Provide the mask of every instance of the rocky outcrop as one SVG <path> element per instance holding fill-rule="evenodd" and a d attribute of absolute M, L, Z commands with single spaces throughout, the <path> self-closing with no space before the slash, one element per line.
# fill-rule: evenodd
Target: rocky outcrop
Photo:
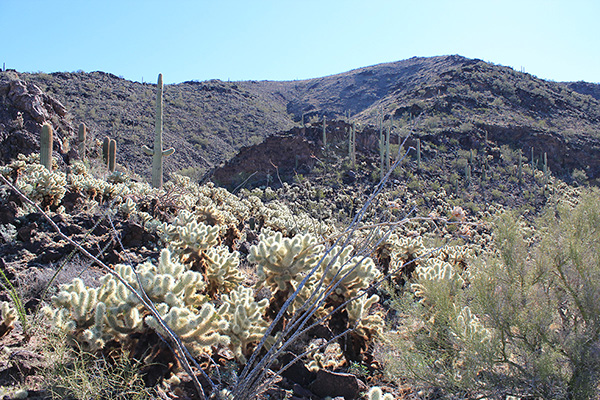
<path fill-rule="evenodd" d="M 236 156 L 225 164 L 215 169 L 212 175 L 212 180 L 218 184 L 232 190 L 243 183 L 246 188 L 260 185 L 279 185 L 279 180 L 286 181 L 290 179 L 296 174 L 306 174 L 313 168 L 320 153 L 319 147 L 313 142 L 302 137 L 289 135 L 277 135 L 269 137 L 263 142 L 257 145 L 242 148 Z"/>
<path fill-rule="evenodd" d="M 60 102 L 53 97 L 44 93 L 38 86 L 33 83 L 22 81 L 15 72 L 0 73 L 0 163 L 6 163 L 15 158 L 19 153 L 28 154 L 39 151 L 39 135 L 41 131 L 41 126 L 45 123 L 50 123 L 54 130 L 54 155 L 60 162 L 68 158 L 64 142 L 74 134 L 74 130 L 67 116 L 67 110 Z"/>
<path fill-rule="evenodd" d="M 319 163 L 323 163 L 327 157 L 323 157 L 323 138 L 322 121 L 314 124 L 309 124 L 304 128 L 296 127 L 284 133 L 266 138 L 264 142 L 259 144 L 242 148 L 239 153 L 226 163 L 214 169 L 210 174 L 212 181 L 231 190 L 241 185 L 247 188 L 267 185 L 277 187 L 283 182 L 290 182 L 296 174 L 306 175 Z M 348 153 L 348 133 L 351 126 L 343 120 L 326 120 L 327 156 L 335 154 L 342 157 L 346 157 Z M 356 151 L 364 155 L 379 156 L 379 131 L 372 126 L 364 126 L 357 129 L 356 138 Z M 391 144 L 398 144 L 398 135 L 393 135 L 390 139 Z M 350 176 L 344 179 L 352 179 Z"/>
<path fill-rule="evenodd" d="M 38 123 L 42 124 L 50 119 L 53 113 L 57 114 L 61 117 L 65 117 L 66 113 L 66 108 L 59 102 L 55 99 L 43 93 L 39 87 L 31 83 L 26 83 L 18 79 L 9 81 L 9 88 L 7 96 L 14 106 L 20 110 L 26 112 Z"/>

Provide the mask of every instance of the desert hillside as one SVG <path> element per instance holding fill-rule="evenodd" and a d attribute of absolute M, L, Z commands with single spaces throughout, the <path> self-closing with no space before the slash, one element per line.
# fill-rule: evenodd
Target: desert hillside
<path fill-rule="evenodd" d="M 197 177 L 234 156 L 241 147 L 260 143 L 264 138 L 299 125 L 304 115 L 305 123 L 323 118 L 340 119 L 346 116 L 357 123 L 376 126 L 381 114 L 386 121 L 392 116 L 400 129 L 411 121 L 411 129 L 415 135 L 444 135 L 456 137 L 462 142 L 487 134 L 489 139 L 526 152 L 532 147 L 548 153 L 548 161 L 555 173 L 567 175 L 576 169 L 585 170 L 591 180 L 599 178 L 600 103 L 598 99 L 598 85 L 582 83 L 561 83 L 545 81 L 513 69 L 459 56 L 444 56 L 412 59 L 367 67 L 327 77 L 300 81 L 188 82 L 165 86 L 165 143 L 178 149 L 165 166 L 167 173 L 182 171 Z M 22 80 L 35 84 L 45 93 L 54 97 L 65 106 L 73 125 L 86 122 L 92 136 L 100 141 L 107 135 L 118 143 L 118 162 L 144 177 L 148 177 L 150 161 L 140 150 L 140 144 L 150 144 L 153 137 L 155 84 L 131 82 L 103 72 L 78 73 L 20 74 Z M 5 118 L 16 118 L 14 109 Z M 1 79 L 8 79 L 5 72 Z"/>
<path fill-rule="evenodd" d="M 164 399 L 273 400 L 592 399 L 600 395 L 600 202 L 600 103 L 596 84 L 548 82 L 508 68 L 457 56 L 412 59 L 368 67 L 322 78 L 290 82 L 185 82 L 164 87 L 163 113 L 155 111 L 155 97 L 161 85 L 130 82 L 105 72 L 34 74 L 2 71 L 0 79 L 0 397 L 11 399 Z M 152 152 L 156 113 L 165 121 L 161 152 Z M 142 149 L 163 161 L 166 176 Z"/>

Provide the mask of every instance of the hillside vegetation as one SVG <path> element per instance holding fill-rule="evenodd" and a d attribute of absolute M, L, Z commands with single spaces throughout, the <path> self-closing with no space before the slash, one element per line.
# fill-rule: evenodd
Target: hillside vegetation
<path fill-rule="evenodd" d="M 358 123 L 376 125 L 380 114 L 405 122 L 415 120 L 413 132 L 420 134 L 451 135 L 462 140 L 487 134 L 489 138 L 525 153 L 532 147 L 548 153 L 550 165 L 555 173 L 570 174 L 574 169 L 585 170 L 591 180 L 600 177 L 600 102 L 594 95 L 599 85 L 549 82 L 508 68 L 458 56 L 426 57 L 367 67 L 327 77 L 300 81 L 279 82 L 267 81 L 223 82 L 216 80 L 168 85 L 165 90 L 165 141 L 178 150 L 166 168 L 170 173 L 184 169 L 195 170 L 200 175 L 232 157 L 241 147 L 259 143 L 266 137 L 287 130 L 301 122 L 303 113 L 306 123 L 312 118 L 340 118 L 346 115 Z M 107 135 L 116 139 L 119 146 L 119 161 L 145 177 L 149 162 L 139 150 L 139 144 L 151 142 L 153 117 L 152 99 L 155 85 L 131 82 L 103 72 L 81 73 L 26 74 L 23 78 L 36 83 L 47 93 L 52 94 L 68 108 L 76 125 L 85 121 L 95 137 L 101 140 Z"/>
<path fill-rule="evenodd" d="M 291 82 L 188 82 L 164 87 L 164 116 L 156 85 L 130 82 L 106 73 L 2 74 L 0 80 L 0 272 L 0 396 L 45 399 L 327 399 L 591 399 L 600 395 L 600 209 L 598 183 L 600 167 L 599 104 L 593 84 L 548 82 L 507 68 L 457 56 L 409 59 L 312 80 Z M 154 163 L 150 186 L 151 158 L 140 151 L 144 144 L 163 159 L 167 180 Z M 165 131 L 155 130 L 154 124 L 162 119 Z"/>

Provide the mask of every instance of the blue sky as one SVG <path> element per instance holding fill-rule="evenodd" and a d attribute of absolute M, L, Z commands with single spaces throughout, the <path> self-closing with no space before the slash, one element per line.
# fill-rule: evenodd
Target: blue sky
<path fill-rule="evenodd" d="M 188 80 L 289 80 L 313 78 L 347 71 L 355 68 L 419 56 L 458 54 L 524 70 L 541 78 L 562 81 L 582 80 L 600 83 L 600 0 L 519 0 L 454 0 L 450 1 L 434 0 L 319 0 L 198 0 L 194 1 L 62 0 L 0 0 L 1 32 L 0 63 L 22 72 L 91 71 L 101 70 L 132 80 L 154 81 L 161 71 L 167 83 L 176 83 Z"/>

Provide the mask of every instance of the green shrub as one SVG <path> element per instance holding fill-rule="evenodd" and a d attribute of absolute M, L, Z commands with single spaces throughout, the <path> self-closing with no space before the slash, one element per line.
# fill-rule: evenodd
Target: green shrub
<path fill-rule="evenodd" d="M 600 206 L 597 190 L 581 196 L 576 207 L 566 201 L 548 209 L 537 221 L 535 230 L 511 212 L 506 212 L 496 219 L 494 232 L 496 249 L 491 251 L 475 265 L 468 265 L 466 270 L 457 269 L 448 264 L 417 267 L 411 293 L 406 294 L 397 309 L 402 331 L 388 333 L 380 357 L 388 376 L 394 379 L 408 379 L 421 386 L 439 387 L 461 396 L 502 398 L 510 396 L 550 399 L 597 399 L 600 371 Z"/>

